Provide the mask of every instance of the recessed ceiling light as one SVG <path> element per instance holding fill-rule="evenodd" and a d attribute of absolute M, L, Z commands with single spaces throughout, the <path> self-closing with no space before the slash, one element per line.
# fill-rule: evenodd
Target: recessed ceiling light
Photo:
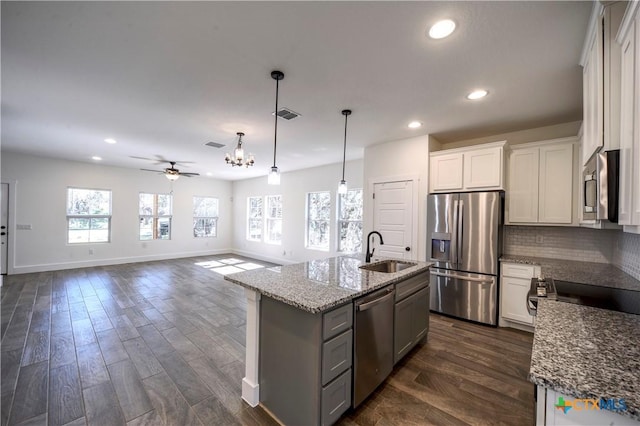
<path fill-rule="evenodd" d="M 92 159 L 96 161 L 101 161 L 102 159 L 101 157 L 97 156 L 92 156 Z"/>
<path fill-rule="evenodd" d="M 418 121 L 413 121 L 408 124 L 408 127 L 414 129 L 418 128 L 422 126 L 422 123 Z"/>
<path fill-rule="evenodd" d="M 449 19 L 445 19 L 439 21 L 431 27 L 428 33 L 431 38 L 436 39 L 441 39 L 446 37 L 450 35 L 455 30 L 456 26 L 455 22 Z"/>
<path fill-rule="evenodd" d="M 207 172 L 206 175 L 209 176 L 213 176 L 213 173 L 211 172 Z"/>
<path fill-rule="evenodd" d="M 105 142 L 109 144 L 115 144 L 118 142 L 115 139 L 111 138 L 106 138 L 108 139 L 104 139 L 104 143 Z"/>
<path fill-rule="evenodd" d="M 487 91 L 482 89 L 478 89 L 473 91 L 466 96 L 467 99 L 471 100 L 475 100 L 480 99 L 486 96 L 488 93 Z"/>

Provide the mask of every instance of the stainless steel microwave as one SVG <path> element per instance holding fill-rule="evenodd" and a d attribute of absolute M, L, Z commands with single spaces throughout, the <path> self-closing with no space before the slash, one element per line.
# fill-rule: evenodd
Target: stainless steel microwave
<path fill-rule="evenodd" d="M 618 222 L 619 169 L 619 149 L 595 153 L 585 166 L 583 173 L 583 219 L 590 220 L 606 220 L 616 223 Z"/>

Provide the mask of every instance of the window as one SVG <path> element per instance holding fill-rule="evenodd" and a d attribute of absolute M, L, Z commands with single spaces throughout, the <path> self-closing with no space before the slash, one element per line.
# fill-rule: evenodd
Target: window
<path fill-rule="evenodd" d="M 158 239 L 169 240 L 171 236 L 172 202 L 172 195 L 168 194 L 161 194 L 139 193 L 139 202 L 140 240 L 147 240 Z"/>
<path fill-rule="evenodd" d="M 67 193 L 67 221 L 68 235 L 67 240 L 69 244 L 84 243 L 110 242 L 111 202 L 111 190 L 105 190 L 68 188 Z"/>
<path fill-rule="evenodd" d="M 211 197 L 205 197 L 193 196 L 193 229 L 194 237 L 217 237 L 217 223 L 219 212 L 219 202 L 217 198 Z"/>
<path fill-rule="evenodd" d="M 339 194 L 338 199 L 338 252 L 362 252 L 362 240 L 363 226 L 362 222 L 363 212 L 363 208 L 362 189 L 356 189 L 352 190 L 348 190 L 346 194 Z"/>
<path fill-rule="evenodd" d="M 272 196 L 267 196 L 266 199 L 265 241 L 268 243 L 277 244 L 281 244 L 282 234 L 282 199 L 281 195 L 276 195 Z"/>
<path fill-rule="evenodd" d="M 254 241 L 262 241 L 263 216 L 263 197 L 248 197 L 247 201 L 247 240 Z"/>
<path fill-rule="evenodd" d="M 307 248 L 325 250 L 329 250 L 330 232 L 331 197 L 329 192 L 314 192 L 307 194 Z"/>

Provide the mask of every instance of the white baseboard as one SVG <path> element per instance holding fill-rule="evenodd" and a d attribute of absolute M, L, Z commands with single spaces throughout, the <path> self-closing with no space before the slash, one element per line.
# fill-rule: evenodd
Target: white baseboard
<path fill-rule="evenodd" d="M 259 385 L 255 384 L 250 381 L 245 377 L 242 382 L 242 398 L 252 407 L 256 407 L 259 403 Z"/>
<path fill-rule="evenodd" d="M 300 263 L 299 262 L 279 257 L 266 256 L 260 253 L 243 250 L 236 249 L 232 249 L 230 252 L 234 254 L 240 255 L 248 257 L 255 259 L 273 263 L 281 265 L 288 265 L 296 263 Z"/>
<path fill-rule="evenodd" d="M 171 253 L 149 255 L 128 257 L 112 258 L 86 260 L 70 262 L 66 262 L 42 264 L 17 266 L 13 266 L 11 274 L 18 274 L 81 268 L 89 267 L 115 265 L 119 264 L 134 263 L 172 259 L 222 254 L 235 252 L 229 248 L 203 251 Z"/>

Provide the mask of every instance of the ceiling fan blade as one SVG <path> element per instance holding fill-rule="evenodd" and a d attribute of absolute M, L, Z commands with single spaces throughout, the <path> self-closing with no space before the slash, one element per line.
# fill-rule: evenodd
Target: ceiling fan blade
<path fill-rule="evenodd" d="M 144 169 L 139 169 L 142 171 L 147 171 L 161 173 L 165 173 L 165 171 L 161 170 Z"/>
<path fill-rule="evenodd" d="M 182 176 L 190 177 L 194 176 L 198 176 L 201 174 L 197 173 L 185 173 L 179 172 L 179 175 Z"/>
<path fill-rule="evenodd" d="M 162 164 L 169 164 L 173 163 L 177 165 L 182 164 L 192 164 L 195 162 L 191 161 L 171 161 L 160 155 L 156 155 L 156 158 L 152 158 L 136 156 L 130 156 L 130 158 L 137 159 L 154 162 L 153 164 L 157 165 Z"/>

